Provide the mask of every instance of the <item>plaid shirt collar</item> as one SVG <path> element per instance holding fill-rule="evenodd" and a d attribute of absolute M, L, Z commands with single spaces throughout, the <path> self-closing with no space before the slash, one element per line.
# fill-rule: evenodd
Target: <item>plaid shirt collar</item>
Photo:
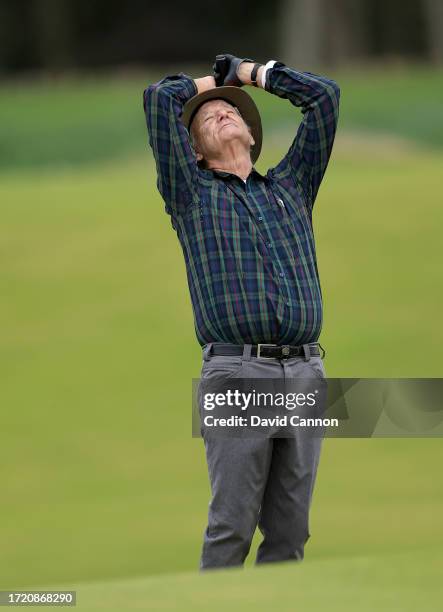
<path fill-rule="evenodd" d="M 222 178 L 228 178 L 232 177 L 241 178 L 236 174 L 220 170 L 214 169 L 210 169 L 200 168 L 200 172 L 210 179 L 213 178 L 214 173 Z M 257 171 L 256 167 L 252 167 L 251 173 L 248 177 L 256 175 L 262 179 L 267 181 L 268 179 L 267 175 L 264 175 Z"/>

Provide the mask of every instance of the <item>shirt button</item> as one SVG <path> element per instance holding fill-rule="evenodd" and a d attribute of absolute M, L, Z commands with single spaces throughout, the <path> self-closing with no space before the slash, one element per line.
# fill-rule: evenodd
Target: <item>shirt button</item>
<path fill-rule="evenodd" d="M 277 198 L 277 203 L 282 207 L 284 207 L 285 206 L 283 200 L 281 198 Z"/>
<path fill-rule="evenodd" d="M 259 221 L 262 221 L 263 219 L 262 215 L 261 217 L 260 215 L 258 218 Z"/>
<path fill-rule="evenodd" d="M 284 273 L 282 271 L 281 273 L 280 271 L 279 276 L 283 278 L 284 277 Z"/>
<path fill-rule="evenodd" d="M 289 306 L 290 306 L 290 300 L 286 300 L 286 305 Z"/>
<path fill-rule="evenodd" d="M 268 242 L 267 245 L 268 248 L 271 248 L 272 247 L 272 243 L 270 242 Z"/>

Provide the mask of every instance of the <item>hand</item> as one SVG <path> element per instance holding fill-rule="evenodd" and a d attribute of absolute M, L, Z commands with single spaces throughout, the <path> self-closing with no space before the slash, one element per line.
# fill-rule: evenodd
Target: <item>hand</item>
<path fill-rule="evenodd" d="M 254 62 L 250 59 L 241 59 L 229 54 L 221 54 L 216 56 L 216 59 L 213 68 L 215 82 L 217 87 L 227 85 L 241 87 L 245 84 L 239 77 L 237 71 L 241 63 L 246 62 Z"/>

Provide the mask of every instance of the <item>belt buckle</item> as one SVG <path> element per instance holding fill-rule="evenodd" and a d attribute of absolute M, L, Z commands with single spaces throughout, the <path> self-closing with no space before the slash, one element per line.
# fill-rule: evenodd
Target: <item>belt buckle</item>
<path fill-rule="evenodd" d="M 261 348 L 264 347 L 277 347 L 277 344 L 257 344 L 257 358 L 268 359 L 274 359 L 274 357 L 270 357 L 262 356 L 261 353 Z"/>

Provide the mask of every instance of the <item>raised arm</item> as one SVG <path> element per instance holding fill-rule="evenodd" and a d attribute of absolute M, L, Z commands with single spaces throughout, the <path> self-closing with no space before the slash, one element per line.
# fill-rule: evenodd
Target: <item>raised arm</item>
<path fill-rule="evenodd" d="M 272 66 L 268 66 L 265 77 L 265 89 L 270 92 L 288 100 L 296 107 L 300 107 L 304 116 L 293 142 L 287 154 L 273 170 L 275 176 L 290 175 L 302 189 L 309 207 L 313 207 L 319 188 L 330 158 L 338 121 L 340 92 L 339 86 L 332 80 L 307 72 L 298 72 L 278 62 Z"/>
<path fill-rule="evenodd" d="M 177 75 L 166 77 L 157 83 L 150 85 L 144 92 L 144 108 L 150 144 L 156 163 L 158 188 L 165 202 L 166 213 L 173 214 L 183 212 L 188 204 L 198 201 L 197 162 L 194 151 L 190 143 L 189 134 L 180 119 L 184 104 L 195 95 L 216 85 L 212 76 L 194 80 L 183 73 Z"/>
<path fill-rule="evenodd" d="M 307 72 L 298 72 L 280 62 L 270 61 L 265 66 L 227 54 L 217 55 L 214 71 L 217 84 L 242 86 L 251 84 L 251 76 L 254 75 L 253 84 L 288 100 L 296 107 L 300 107 L 304 116 L 293 142 L 287 154 L 277 166 L 271 170 L 277 178 L 290 177 L 298 189 L 302 191 L 308 206 L 312 208 L 331 154 L 338 120 L 340 91 L 338 85 L 332 80 Z"/>

